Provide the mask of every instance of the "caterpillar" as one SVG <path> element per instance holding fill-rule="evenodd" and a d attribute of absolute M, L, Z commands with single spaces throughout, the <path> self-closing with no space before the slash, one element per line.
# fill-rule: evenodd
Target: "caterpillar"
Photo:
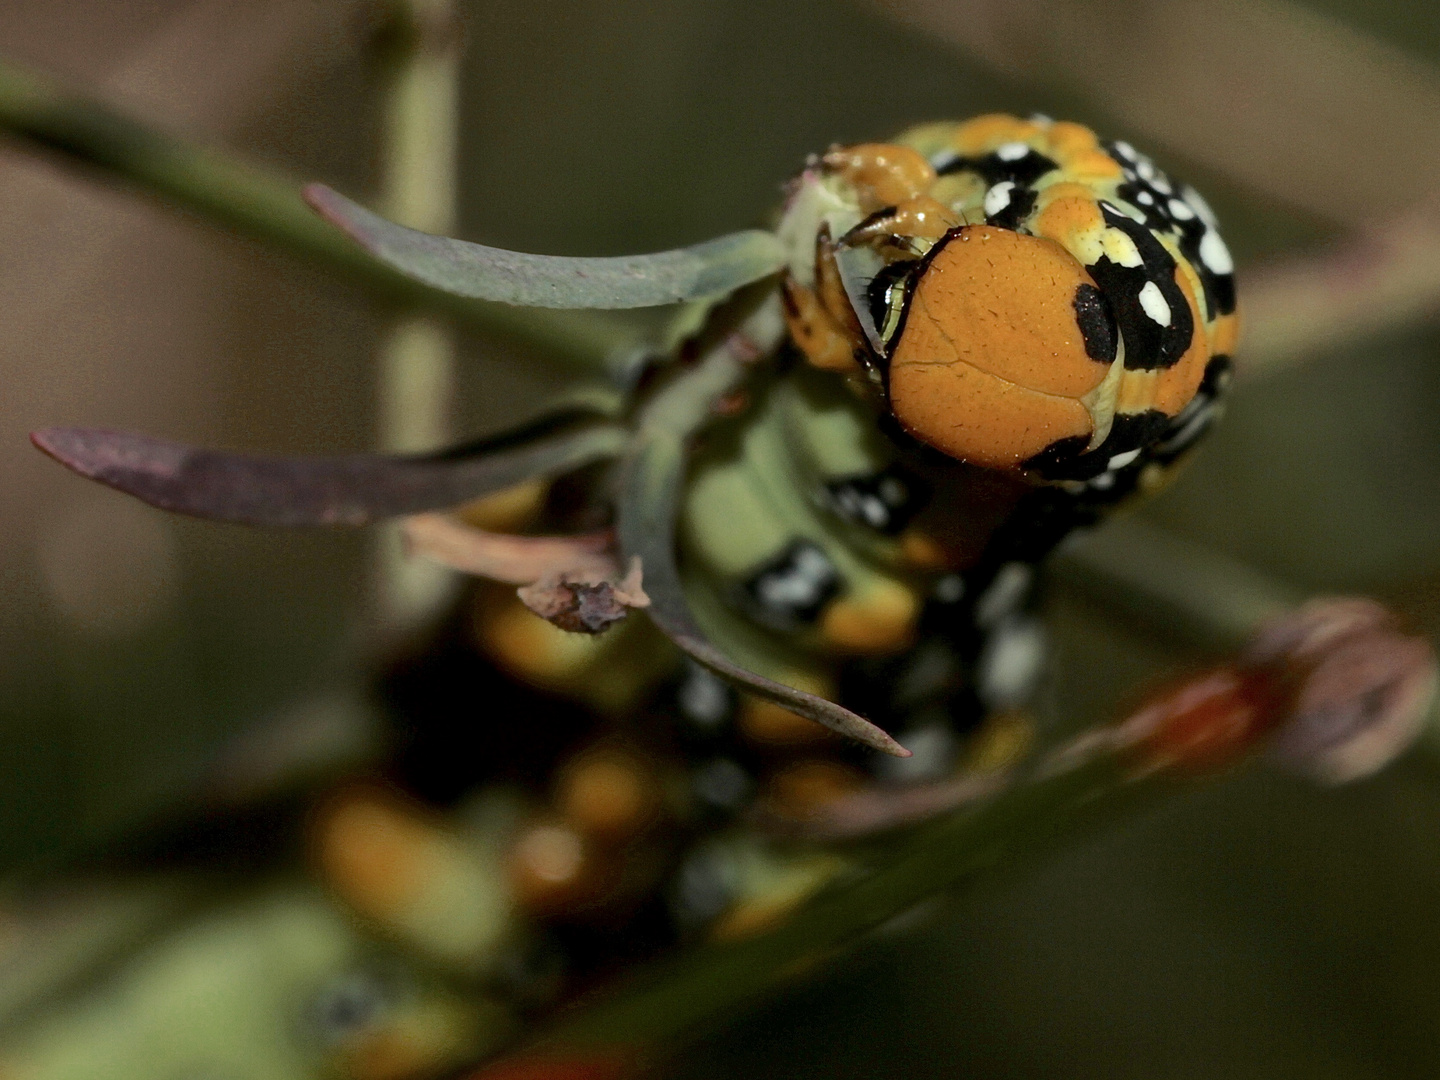
<path fill-rule="evenodd" d="M 492 768 L 456 751 L 474 737 L 450 715 L 416 734 L 396 771 L 424 794 L 446 799 L 506 782 L 521 790 L 503 861 L 512 899 L 575 971 L 593 970 L 644 941 L 742 933 L 783 911 L 853 862 L 820 841 L 861 837 L 912 822 L 983 789 L 985 769 L 1018 759 L 1037 733 L 1031 709 L 1047 651 L 1037 608 L 1038 564 L 1066 536 L 1132 496 L 1155 491 L 1220 415 L 1238 328 L 1232 263 L 1206 202 L 1125 142 L 1103 142 L 1080 124 L 994 115 L 909 129 L 890 142 L 831 148 L 790 181 L 776 225 L 657 255 L 587 260 L 524 255 L 412 233 L 320 187 L 310 201 L 381 260 L 423 282 L 467 296 L 547 307 L 633 307 L 688 300 L 710 307 L 707 323 L 676 355 L 659 357 L 619 411 L 564 414 L 501 439 L 424 458 L 255 459 L 77 428 L 37 432 L 36 444 L 71 468 L 170 510 L 270 524 L 352 524 L 446 508 L 493 536 L 551 533 L 574 565 L 557 564 L 524 603 L 512 588 L 481 584 L 453 623 L 452 647 L 391 680 L 397 702 L 434 699 L 446 677 L 470 700 L 507 702 L 514 715 L 492 718 Z"/>

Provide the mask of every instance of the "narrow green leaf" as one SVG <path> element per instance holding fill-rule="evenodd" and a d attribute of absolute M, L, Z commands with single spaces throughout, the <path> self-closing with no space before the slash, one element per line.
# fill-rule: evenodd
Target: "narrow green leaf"
<path fill-rule="evenodd" d="M 649 617 L 682 651 L 740 689 L 773 702 L 874 749 L 900 757 L 911 754 L 875 724 L 833 702 L 768 679 L 737 664 L 705 638 L 689 610 L 675 559 L 676 521 L 685 470 L 686 438 L 710 417 L 714 403 L 740 381 L 745 367 L 731 350 L 732 339 L 716 348 L 701 364 L 662 393 L 648 409 L 624 467 L 618 511 L 617 535 L 624 557 L 641 557 L 644 589 L 650 598 Z"/>
<path fill-rule="evenodd" d="M 533 307 L 570 309 L 585 308 L 615 309 L 648 307 L 721 296 L 777 272 L 787 261 L 781 243 L 771 232 L 747 229 L 686 248 L 644 255 L 598 258 L 551 256 L 520 253 L 424 233 L 393 223 L 319 183 L 305 189 L 305 198 L 318 213 L 344 231 L 381 262 L 421 282 L 456 295 Z"/>

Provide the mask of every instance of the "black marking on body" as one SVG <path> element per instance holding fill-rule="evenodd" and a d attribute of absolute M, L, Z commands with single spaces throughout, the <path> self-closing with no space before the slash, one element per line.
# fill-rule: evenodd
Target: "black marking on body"
<path fill-rule="evenodd" d="M 1125 342 L 1125 368 L 1130 369 L 1166 369 L 1176 364 L 1190 347 L 1196 330 L 1190 306 L 1175 280 L 1176 264 L 1174 259 L 1149 229 L 1102 201 L 1100 205 L 1106 224 L 1123 232 L 1134 242 L 1142 261 L 1139 267 L 1123 267 L 1103 255 L 1087 269 L 1103 291 L 1114 313 Z M 1145 311 L 1140 301 L 1141 291 L 1150 283 L 1155 284 L 1170 310 L 1170 323 L 1162 327 Z"/>
<path fill-rule="evenodd" d="M 896 339 L 903 324 L 904 309 L 908 304 L 908 295 L 913 283 L 915 270 L 920 264 L 920 260 L 898 260 L 887 264 L 876 274 L 867 288 L 867 297 L 871 317 L 881 336 L 884 346 L 888 350 Z M 894 324 L 889 334 L 884 333 L 892 316 L 892 312 L 896 313 Z"/>
<path fill-rule="evenodd" d="M 1154 409 L 1132 414 L 1117 414 L 1113 419 L 1111 430 L 1103 442 L 1091 452 L 1084 450 L 1090 440 L 1082 436 L 1073 436 L 1058 440 L 1023 463 L 1023 467 L 1050 481 L 1063 480 L 1091 481 L 1110 470 L 1112 457 L 1136 450 L 1143 450 L 1162 437 L 1172 422 L 1172 418 Z M 1142 463 L 1143 454 L 1123 467 L 1128 469 Z"/>
<path fill-rule="evenodd" d="M 1210 228 L 1198 215 L 1192 220 L 1176 223 L 1179 247 L 1196 272 L 1205 295 L 1206 306 L 1212 317 L 1232 313 L 1236 306 L 1234 274 L 1217 274 L 1208 267 L 1200 255 L 1200 247 Z"/>
<path fill-rule="evenodd" d="M 1034 189 L 1017 184 L 1011 189 L 1009 200 L 1006 206 L 996 214 L 987 216 L 986 224 L 1014 231 L 1018 230 L 1021 223 L 1029 214 L 1035 205 L 1037 195 Z"/>
<path fill-rule="evenodd" d="M 1059 167 L 1057 162 L 1032 148 L 1025 156 L 1012 160 L 1004 160 L 993 152 L 982 157 L 958 157 L 946 163 L 936 170 L 938 175 L 947 175 L 964 171 L 974 172 L 985 181 L 987 188 L 1004 181 L 1013 181 L 1020 188 L 1027 187 L 1042 176 Z"/>
<path fill-rule="evenodd" d="M 1170 213 L 1168 207 L 1168 200 L 1175 196 L 1166 196 L 1156 191 L 1144 182 L 1138 180 L 1126 182 L 1118 186 L 1116 193 L 1118 197 L 1133 206 L 1144 215 L 1146 226 L 1156 232 L 1169 233 L 1175 232 L 1177 223 Z"/>
<path fill-rule="evenodd" d="M 1047 480 L 1053 480 L 1089 477 L 1077 477 L 1073 475 L 1077 470 L 1082 471 L 1093 463 L 1087 461 L 1084 466 L 1076 466 L 1081 461 L 1089 442 L 1088 436 L 1067 436 L 1051 443 L 1039 452 L 1021 463 L 1023 469 L 1037 474 Z"/>
<path fill-rule="evenodd" d="M 864 350 L 869 358 L 866 369 L 873 372 L 872 378 L 880 385 L 888 399 L 888 369 L 890 354 L 903 335 L 913 304 L 913 296 L 930 264 L 949 243 L 971 226 L 962 225 L 948 230 L 920 259 L 912 261 L 901 261 L 898 265 L 904 268 L 903 288 L 899 314 L 893 329 L 884 341 L 886 353 L 878 357 L 869 349 Z M 876 300 L 874 281 L 869 296 L 873 313 Z M 891 266 L 887 266 L 876 277 L 875 281 L 881 281 Z M 887 298 L 887 303 L 895 298 L 893 294 Z"/>
<path fill-rule="evenodd" d="M 1231 362 L 1228 356 L 1218 355 L 1211 358 L 1195 395 L 1169 424 L 1154 448 L 1152 457 L 1159 463 L 1168 466 L 1190 449 L 1209 429 L 1219 417 L 1222 409 L 1220 400 L 1228 388 L 1231 376 Z"/>
<path fill-rule="evenodd" d="M 757 622 L 781 631 L 791 631 L 813 623 L 827 603 L 841 592 L 842 584 L 840 574 L 824 550 L 812 541 L 796 539 L 780 553 L 760 566 L 741 585 L 742 605 Z"/>
<path fill-rule="evenodd" d="M 1116 189 L 1116 196 L 1134 206 L 1145 218 L 1145 225 L 1154 231 L 1175 236 L 1181 250 L 1199 277 L 1204 295 L 1203 303 L 1208 320 L 1234 312 L 1236 304 L 1233 274 L 1217 274 L 1208 267 L 1200 255 L 1200 244 L 1212 228 L 1185 195 L 1186 187 L 1172 179 L 1141 155 L 1128 155 L 1120 151 L 1115 141 L 1102 142 L 1103 148 L 1122 168 L 1126 180 Z M 1182 214 L 1178 215 L 1171 208 L 1172 199 L 1182 205 Z M 1142 162 L 1150 174 L 1148 180 L 1140 170 Z"/>
<path fill-rule="evenodd" d="M 825 486 L 827 502 L 840 517 L 885 535 L 895 535 L 902 531 L 924 507 L 929 499 L 928 485 L 910 470 L 897 463 L 875 474 L 849 477 L 829 482 Z"/>
<path fill-rule="evenodd" d="M 1086 481 L 1083 494 L 1075 497 L 1096 508 L 1122 502 L 1139 484 L 1141 473 L 1152 466 L 1167 470 L 1188 453 L 1219 417 L 1231 377 L 1231 358 L 1220 354 L 1210 359 L 1194 398 L 1173 418 L 1154 410 L 1115 416 L 1110 436 L 1094 452 L 1084 453 L 1085 440 L 1077 436 L 1057 441 L 1023 465 L 1046 479 Z M 1139 455 L 1114 470 L 1109 464 L 1116 455 L 1139 449 Z"/>
<path fill-rule="evenodd" d="M 1093 360 L 1109 364 L 1114 361 L 1117 351 L 1117 328 L 1114 314 L 1101 291 L 1088 283 L 1078 285 L 1073 301 L 1077 324 L 1084 341 L 1086 355 Z"/>

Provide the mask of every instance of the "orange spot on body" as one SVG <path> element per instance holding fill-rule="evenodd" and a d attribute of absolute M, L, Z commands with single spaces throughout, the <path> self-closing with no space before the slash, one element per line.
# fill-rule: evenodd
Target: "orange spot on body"
<path fill-rule="evenodd" d="M 787 327 L 792 339 L 813 366 L 823 369 L 848 374 L 860 370 L 854 356 L 855 340 L 834 319 L 813 291 L 787 278 L 784 284 L 783 298 Z"/>
<path fill-rule="evenodd" d="M 987 114 L 972 119 L 959 125 L 952 136 L 952 145 L 956 151 L 966 156 L 983 156 L 1002 144 L 1009 142 L 1029 142 L 1043 137 L 1044 130 L 1039 124 L 1007 114 Z"/>
<path fill-rule="evenodd" d="M 564 819 L 586 834 L 611 841 L 625 840 L 644 831 L 656 821 L 660 809 L 661 795 L 659 779 L 647 765 L 627 754 L 611 751 L 597 751 L 580 755 L 563 768 L 559 779 L 556 802 Z"/>
<path fill-rule="evenodd" d="M 423 896 L 443 861 L 443 835 L 419 811 L 379 792 L 352 792 L 341 795 L 318 813 L 313 834 L 318 861 L 328 883 L 354 908 L 367 917 L 385 921 L 402 915 Z"/>
<path fill-rule="evenodd" d="M 1238 339 L 1240 327 L 1239 311 L 1218 318 L 1211 332 L 1211 347 L 1212 355 L 1222 355 L 1233 356 Z"/>
<path fill-rule="evenodd" d="M 1116 395 L 1115 410 L 1116 415 L 1128 415 L 1144 412 L 1155 407 L 1156 394 L 1160 373 L 1153 369 L 1124 370 Z"/>
<path fill-rule="evenodd" d="M 595 850 L 579 832 L 567 823 L 540 821 L 523 830 L 517 837 L 510 851 L 508 862 L 509 877 L 517 899 L 530 912 L 543 916 L 570 915 L 601 903 L 614 890 L 621 867 Z"/>
<path fill-rule="evenodd" d="M 768 798 L 777 812 L 787 817 L 801 819 L 812 816 L 828 805 L 858 790 L 864 783 L 864 778 L 855 770 L 837 762 L 815 758 L 800 761 L 781 770 L 772 777 L 768 786 Z"/>
<path fill-rule="evenodd" d="M 1190 402 L 1198 390 L 1211 354 L 1210 345 L 1195 293 L 1186 275 L 1177 267 L 1175 280 L 1191 309 L 1194 332 L 1189 347 L 1176 364 L 1160 373 L 1154 391 L 1154 407 L 1170 416 L 1175 416 Z"/>
<path fill-rule="evenodd" d="M 1121 166 L 1101 150 L 1096 149 L 1076 154 L 1063 163 L 1067 173 L 1075 178 L 1085 180 L 1118 180 L 1122 175 Z"/>
<path fill-rule="evenodd" d="M 1097 137 L 1091 129 L 1081 124 L 1065 121 L 1059 121 L 1052 124 L 1047 133 L 1047 140 L 1053 155 L 1062 166 L 1078 155 L 1098 149 L 1099 145 Z"/>
<path fill-rule="evenodd" d="M 742 701 L 737 723 L 743 736 L 752 742 L 773 746 L 804 745 L 836 738 L 828 729 L 773 702 L 747 696 Z"/>
<path fill-rule="evenodd" d="M 821 635 L 832 645 L 848 652 L 864 654 L 881 654 L 900 650 L 912 641 L 920 604 L 913 591 L 898 583 L 887 583 L 886 587 L 873 589 L 863 597 L 843 597 L 828 604 L 820 620 Z"/>
<path fill-rule="evenodd" d="M 936 539 L 928 534 L 913 528 L 900 535 L 901 556 L 907 566 L 922 570 L 942 570 L 948 568 L 950 563 L 946 550 Z"/>
<path fill-rule="evenodd" d="M 1098 237 L 1105 227 L 1103 214 L 1091 191 L 1082 184 L 1067 182 L 1053 185 L 1044 191 L 1037 200 L 1038 212 L 1030 225 L 1035 235 L 1055 241 L 1072 252 L 1089 237 L 1098 243 Z"/>

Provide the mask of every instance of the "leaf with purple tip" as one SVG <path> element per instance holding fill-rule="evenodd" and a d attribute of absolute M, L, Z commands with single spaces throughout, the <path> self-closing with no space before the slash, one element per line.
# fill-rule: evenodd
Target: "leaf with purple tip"
<path fill-rule="evenodd" d="M 255 525 L 286 526 L 358 526 L 382 519 L 452 506 L 510 487 L 533 477 L 558 474 L 622 452 L 629 433 L 619 425 L 593 422 L 553 431 L 553 424 L 535 425 L 513 435 L 425 456 L 352 455 L 329 457 L 259 457 L 198 448 L 128 433 L 79 428 L 49 428 L 31 434 L 36 447 L 72 470 L 163 509 L 205 518 Z"/>

